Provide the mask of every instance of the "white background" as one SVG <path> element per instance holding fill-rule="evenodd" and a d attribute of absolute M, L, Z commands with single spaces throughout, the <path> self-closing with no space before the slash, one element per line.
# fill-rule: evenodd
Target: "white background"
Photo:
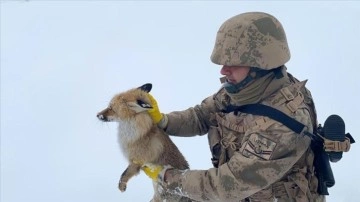
<path fill-rule="evenodd" d="M 286 31 L 292 57 L 287 64 L 288 70 L 301 80 L 308 79 L 307 87 L 311 90 L 316 103 L 319 122 L 323 123 L 330 114 L 339 114 L 346 121 L 346 129 L 359 141 L 360 128 L 359 87 L 360 3 L 355 1 L 297 1 L 178 1 L 174 2 L 159 1 L 1 1 L 1 177 L 0 202 L 85 202 L 149 201 L 153 192 L 150 180 L 142 173 L 131 180 L 125 193 L 120 193 L 117 188 L 118 179 L 127 165 L 118 147 L 116 136 L 116 123 L 102 123 L 96 117 L 96 113 L 106 107 L 113 94 L 150 82 L 154 85 L 152 93 L 158 101 L 161 111 L 165 113 L 188 108 L 200 103 L 204 98 L 216 92 L 220 88 L 219 75 L 220 66 L 210 63 L 210 58 L 217 30 L 226 19 L 243 12 L 254 11 L 267 12 L 277 17 L 282 23 Z M 358 143 L 352 145 L 351 151 L 345 154 L 340 162 L 332 165 L 336 180 L 335 186 L 329 189 L 330 195 L 326 200 L 332 202 L 359 201 L 360 196 L 359 157 Z M 211 167 L 206 135 L 192 138 L 173 138 L 193 169 L 206 169 Z"/>

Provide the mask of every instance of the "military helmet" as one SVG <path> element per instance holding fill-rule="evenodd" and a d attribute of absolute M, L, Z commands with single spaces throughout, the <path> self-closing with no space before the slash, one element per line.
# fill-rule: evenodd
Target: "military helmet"
<path fill-rule="evenodd" d="M 290 54 L 285 33 L 281 24 L 274 16 L 261 12 L 249 12 L 247 13 L 239 14 L 227 20 L 222 24 L 217 33 L 215 45 L 211 57 L 211 61 L 216 64 L 231 66 L 245 66 L 256 67 L 260 69 L 269 70 L 273 69 L 285 64 L 290 58 Z"/>

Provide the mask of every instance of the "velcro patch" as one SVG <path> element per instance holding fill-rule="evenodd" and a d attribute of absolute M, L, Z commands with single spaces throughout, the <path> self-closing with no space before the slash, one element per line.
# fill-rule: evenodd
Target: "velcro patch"
<path fill-rule="evenodd" d="M 257 133 L 252 133 L 249 138 L 246 142 L 244 148 L 242 152 L 243 155 L 250 158 L 255 156 L 261 159 L 265 160 L 269 160 L 271 157 L 274 150 L 276 146 L 276 142 L 273 141 Z"/>

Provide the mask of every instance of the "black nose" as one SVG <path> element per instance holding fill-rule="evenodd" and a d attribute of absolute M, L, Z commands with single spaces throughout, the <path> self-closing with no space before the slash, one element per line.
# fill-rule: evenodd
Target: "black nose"
<path fill-rule="evenodd" d="M 97 114 L 97 118 L 102 121 L 106 121 L 106 118 L 101 114 Z"/>

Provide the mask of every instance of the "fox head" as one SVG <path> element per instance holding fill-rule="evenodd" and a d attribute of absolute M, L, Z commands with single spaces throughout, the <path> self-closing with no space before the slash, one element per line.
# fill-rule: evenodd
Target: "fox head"
<path fill-rule="evenodd" d="M 152 87 L 152 84 L 148 83 L 141 86 L 116 95 L 112 99 L 108 107 L 97 114 L 97 116 L 101 121 L 110 122 L 118 122 L 131 119 L 141 114 L 148 113 L 146 111 L 152 108 L 151 103 L 147 95 L 150 91 Z"/>

